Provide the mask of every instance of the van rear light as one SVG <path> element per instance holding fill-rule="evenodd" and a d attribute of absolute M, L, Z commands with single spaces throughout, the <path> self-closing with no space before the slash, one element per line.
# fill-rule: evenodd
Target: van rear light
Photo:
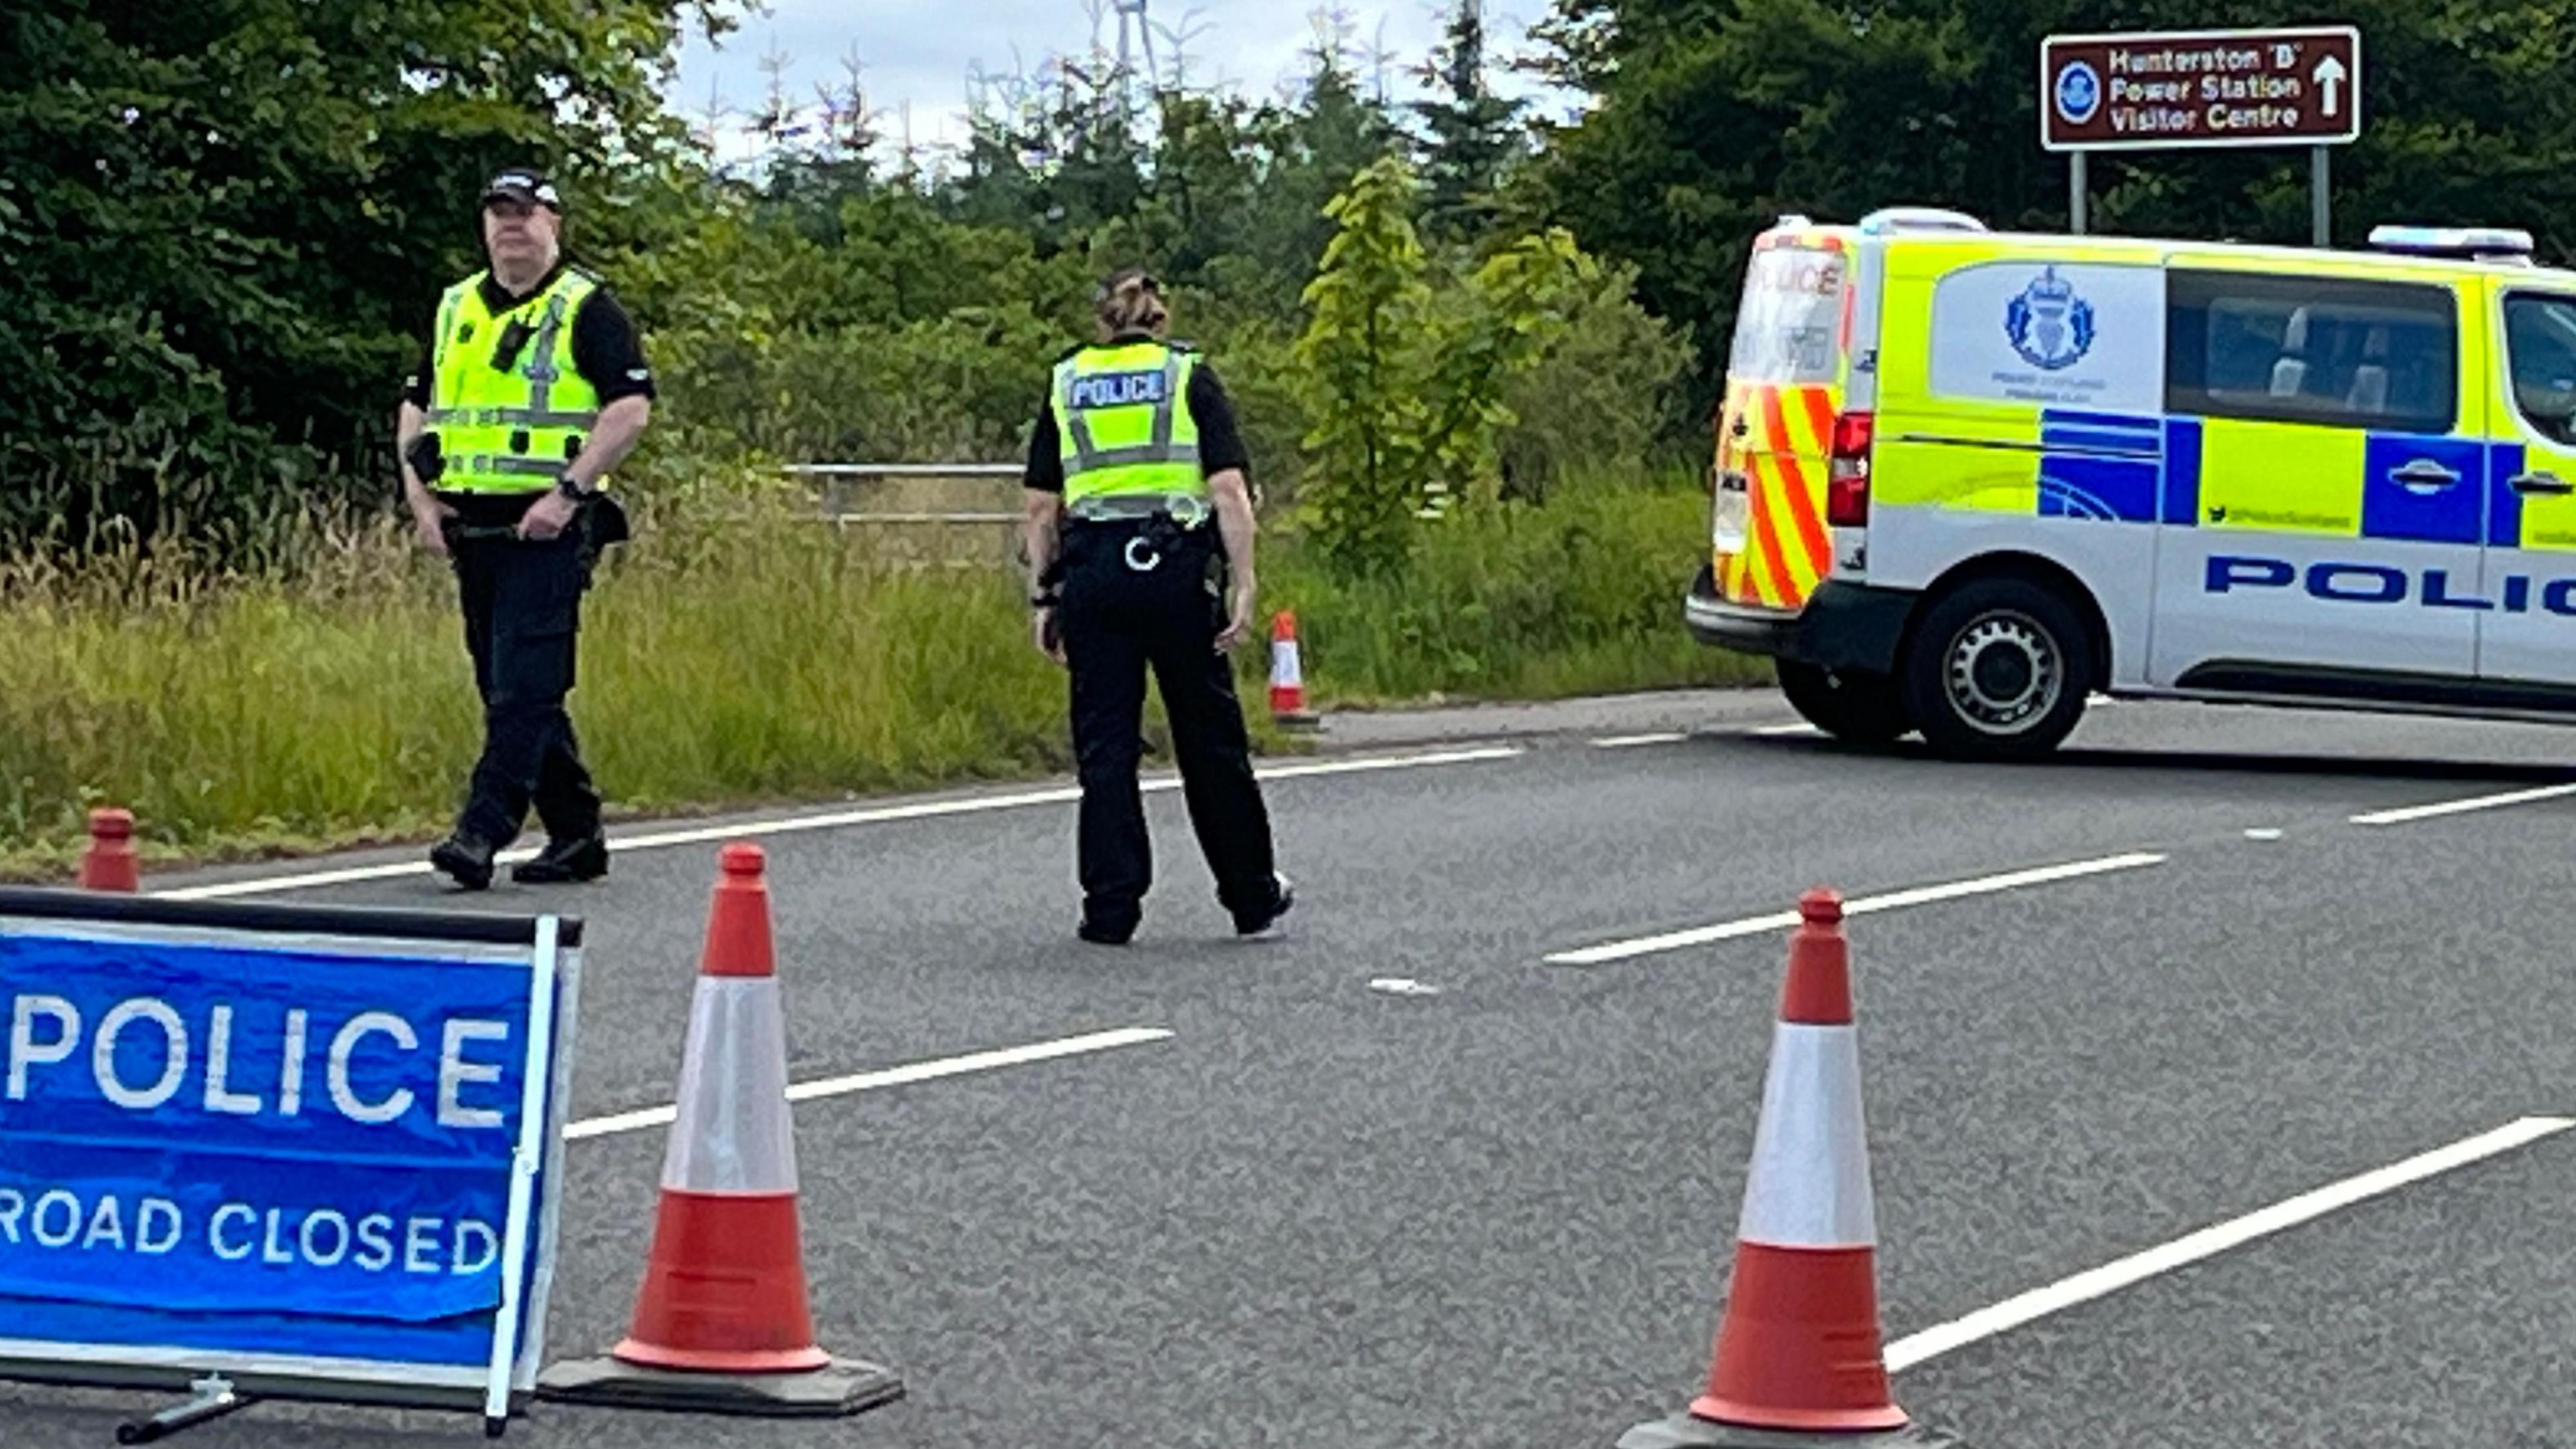
<path fill-rule="evenodd" d="M 1836 529 L 1865 527 L 1868 521 L 1870 489 L 1870 461 L 1874 431 L 1874 415 L 1866 412 L 1849 412 L 1838 415 L 1834 421 L 1827 489 L 1827 522 Z"/>

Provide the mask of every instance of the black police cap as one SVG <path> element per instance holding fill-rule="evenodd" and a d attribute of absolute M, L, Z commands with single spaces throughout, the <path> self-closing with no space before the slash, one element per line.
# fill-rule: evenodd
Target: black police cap
<path fill-rule="evenodd" d="M 541 205 L 560 214 L 563 210 L 560 194 L 552 182 L 540 173 L 530 169 L 509 169 L 496 174 L 486 185 L 482 198 L 485 205 L 497 199 L 507 198 L 527 204 Z"/>

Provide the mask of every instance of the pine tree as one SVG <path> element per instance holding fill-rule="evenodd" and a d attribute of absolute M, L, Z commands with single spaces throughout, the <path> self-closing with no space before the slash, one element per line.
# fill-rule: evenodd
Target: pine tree
<path fill-rule="evenodd" d="M 1423 173 L 1429 189 L 1424 229 L 1435 237 L 1454 239 L 1483 232 L 1493 219 L 1493 197 L 1504 168 L 1516 149 L 1514 130 L 1524 103 L 1495 95 L 1486 76 L 1486 36 L 1481 0 L 1458 0 L 1443 43 L 1419 74 L 1436 92 L 1435 98 L 1412 105 L 1428 134 L 1422 147 Z"/>

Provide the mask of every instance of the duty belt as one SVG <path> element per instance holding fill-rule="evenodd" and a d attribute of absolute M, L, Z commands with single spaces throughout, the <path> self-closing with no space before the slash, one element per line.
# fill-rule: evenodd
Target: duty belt
<path fill-rule="evenodd" d="M 1125 542 L 1123 560 L 1136 573 L 1150 572 L 1160 565 L 1165 551 L 1206 523 L 1212 511 L 1208 499 L 1197 495 L 1173 494 L 1103 495 L 1078 501 L 1070 510 L 1071 518 L 1080 523 L 1136 522 L 1145 525 Z"/>
<path fill-rule="evenodd" d="M 1142 493 L 1100 495 L 1081 499 L 1069 507 L 1068 514 L 1073 520 L 1084 522 L 1147 522 L 1160 517 L 1169 519 L 1180 528 L 1193 529 L 1206 522 L 1212 510 L 1207 497 L 1195 494 Z"/>

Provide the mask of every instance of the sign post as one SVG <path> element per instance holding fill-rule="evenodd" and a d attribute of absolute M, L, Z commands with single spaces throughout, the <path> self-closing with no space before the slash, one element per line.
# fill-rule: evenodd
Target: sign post
<path fill-rule="evenodd" d="M 57 891 L 0 890 L 0 1379 L 198 1392 L 153 1427 L 181 1427 L 267 1397 L 468 1411 L 496 1436 L 535 1385 L 552 1274 L 581 929 L 577 919 L 170 901 Z"/>
<path fill-rule="evenodd" d="M 2043 148 L 2070 153 L 2071 230 L 2082 235 L 2090 218 L 2085 159 L 2092 151 L 2303 145 L 2311 150 L 2312 240 L 2320 247 L 2331 243 L 2330 148 L 2357 140 L 2361 124 L 2361 41 L 2358 29 L 2344 27 L 2047 37 L 2041 47 L 2041 126 Z"/>

